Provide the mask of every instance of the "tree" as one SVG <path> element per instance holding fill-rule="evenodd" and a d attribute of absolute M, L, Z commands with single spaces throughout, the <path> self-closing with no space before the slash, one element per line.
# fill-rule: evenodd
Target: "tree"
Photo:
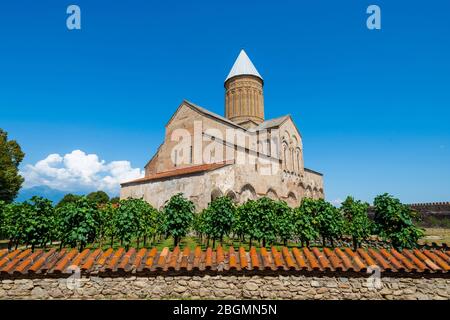
<path fill-rule="evenodd" d="M 301 241 L 301 245 L 304 246 L 305 245 L 309 247 L 310 242 L 318 238 L 319 237 L 318 224 L 314 218 L 317 214 L 319 207 L 317 204 L 316 200 L 309 198 L 303 198 L 300 206 L 294 209 L 294 223 L 295 233 Z"/>
<path fill-rule="evenodd" d="M 25 225 L 23 227 L 23 235 L 25 244 L 33 246 L 32 247 L 33 252 L 36 245 L 44 247 L 53 240 L 54 236 L 55 236 L 56 222 L 52 201 L 41 197 L 34 196 L 30 200 L 30 202 L 26 202 L 22 205 L 28 208 L 25 211 L 27 215 L 24 221 Z"/>
<path fill-rule="evenodd" d="M 24 181 L 23 177 L 19 175 L 18 167 L 25 155 L 22 151 L 20 145 L 14 140 L 8 140 L 8 133 L 0 128 L 0 199 L 8 203 L 12 202 L 17 195 Z"/>
<path fill-rule="evenodd" d="M 322 199 L 319 199 L 314 201 L 318 202 L 317 203 L 317 208 L 316 215 L 314 219 L 317 223 L 319 232 L 322 237 L 324 248 L 326 245 L 326 238 L 331 242 L 331 246 L 334 246 L 334 239 L 341 237 L 343 233 L 344 229 L 344 220 L 340 210 L 339 210 L 331 204 Z"/>
<path fill-rule="evenodd" d="M 250 230 L 251 237 L 256 239 L 262 241 L 262 246 L 265 247 L 267 242 L 270 243 L 274 242 L 276 239 L 277 233 L 277 205 L 275 201 L 267 197 L 262 197 L 257 200 L 252 223 L 252 226 Z"/>
<path fill-rule="evenodd" d="M 121 200 L 114 218 L 114 227 L 116 236 L 127 249 L 134 238 L 137 240 L 137 246 L 138 248 L 142 237 L 145 245 L 147 237 L 152 236 L 156 233 L 158 214 L 157 210 L 148 203 L 142 199 L 134 199 L 130 198 L 125 200 Z"/>
<path fill-rule="evenodd" d="M 293 210 L 289 207 L 285 201 L 276 201 L 274 205 L 276 220 L 276 234 L 280 237 L 286 247 L 287 241 L 292 238 L 293 234 L 294 234 L 295 228 L 293 217 Z"/>
<path fill-rule="evenodd" d="M 70 193 L 65 195 L 64 196 L 58 203 L 57 202 L 56 208 L 62 207 L 64 205 L 68 203 L 75 203 L 83 196 L 77 195 L 75 195 Z"/>
<path fill-rule="evenodd" d="M 223 241 L 223 236 L 230 233 L 233 224 L 233 220 L 235 215 L 236 208 L 232 200 L 229 197 L 223 196 L 217 198 L 210 202 L 207 208 L 203 213 L 205 233 L 213 239 L 213 248 L 215 245 L 215 240 L 220 239 L 222 245 Z"/>
<path fill-rule="evenodd" d="M 119 205 L 116 213 L 114 217 L 114 228 L 116 237 L 120 240 L 121 246 L 125 246 L 128 248 L 133 238 L 136 234 L 139 227 L 138 224 L 138 217 L 136 209 L 136 205 L 132 198 L 120 200 Z"/>
<path fill-rule="evenodd" d="M 156 234 L 157 230 L 158 215 L 158 211 L 147 202 L 142 199 L 134 199 L 136 212 L 137 216 L 137 233 L 136 231 L 137 245 L 138 248 L 142 237 L 144 246 L 145 246 L 148 238 L 152 237 Z"/>
<path fill-rule="evenodd" d="M 237 208 L 236 213 L 235 222 L 233 228 L 233 232 L 239 236 L 241 242 L 245 240 L 245 236 L 248 235 L 250 239 L 249 240 L 249 246 L 252 246 L 254 224 L 255 218 L 257 214 L 258 207 L 256 201 L 252 200 L 248 200 Z"/>
<path fill-rule="evenodd" d="M 193 202 L 185 198 L 182 193 L 178 193 L 170 198 L 170 199 L 165 205 L 163 210 L 165 215 L 165 229 L 169 235 L 171 235 L 174 239 L 174 246 L 177 246 L 181 238 L 186 235 L 193 220 L 194 214 L 194 206 Z"/>
<path fill-rule="evenodd" d="M 166 216 L 163 210 L 158 210 L 157 213 L 156 232 L 154 236 L 154 237 L 157 235 L 161 237 L 164 236 L 166 236 L 167 232 L 166 225 L 167 225 L 166 220 Z"/>
<path fill-rule="evenodd" d="M 103 191 L 95 191 L 97 192 L 92 192 L 87 195 L 87 199 L 92 202 L 98 204 L 105 204 L 109 202 L 110 200 L 108 194 Z"/>
<path fill-rule="evenodd" d="M 14 245 L 16 249 L 19 244 L 23 243 L 25 238 L 25 227 L 27 223 L 28 218 L 30 214 L 30 208 L 29 204 L 21 203 L 11 203 L 3 206 L 3 219 L 2 232 L 9 240 L 8 249 L 11 249 Z"/>
<path fill-rule="evenodd" d="M 101 248 L 105 239 L 110 238 L 110 246 L 113 247 L 114 241 L 114 237 L 116 232 L 115 225 L 115 219 L 117 212 L 118 208 L 119 207 L 111 203 L 108 203 L 103 205 L 98 208 L 99 212 L 99 220 L 100 220 L 98 232 L 99 246 Z"/>
<path fill-rule="evenodd" d="M 0 200 L 0 239 L 4 239 L 5 235 L 5 234 L 4 230 L 6 225 L 5 224 L 5 214 L 6 204 L 4 201 Z"/>
<path fill-rule="evenodd" d="M 100 223 L 99 211 L 96 204 L 91 202 L 86 197 L 82 197 L 74 203 L 68 203 L 58 208 L 59 224 L 59 234 L 61 242 L 61 247 L 64 245 L 69 245 L 72 247 L 78 246 L 80 251 L 89 243 L 92 243 L 96 238 Z"/>
<path fill-rule="evenodd" d="M 118 204 L 120 201 L 120 197 L 113 197 L 110 199 L 110 203 L 114 204 Z"/>
<path fill-rule="evenodd" d="M 322 238 L 323 246 L 326 246 L 326 240 L 330 240 L 332 247 L 334 244 L 334 239 L 335 239 L 341 236 L 344 230 L 344 221 L 341 212 L 331 204 L 322 199 L 318 199 L 304 198 L 296 214 L 296 218 L 300 221 L 296 221 L 297 227 L 297 233 L 302 242 L 304 241 L 308 243 L 317 237 L 316 231 Z M 305 230 L 301 230 L 302 227 L 305 227 Z"/>
<path fill-rule="evenodd" d="M 376 232 L 382 237 L 386 239 L 390 239 L 393 246 L 399 248 L 412 248 L 417 246 L 417 242 L 423 235 L 423 230 L 417 227 L 413 223 L 413 219 L 415 215 L 414 211 L 408 206 L 401 203 L 399 199 L 396 198 L 386 193 L 378 196 L 374 200 L 374 209 L 375 213 L 374 218 Z"/>
<path fill-rule="evenodd" d="M 358 200 L 356 202 L 353 197 L 348 196 L 342 204 L 340 209 L 342 212 L 345 219 L 345 225 L 346 233 L 352 236 L 353 245 L 355 250 L 360 246 L 361 242 L 369 237 L 371 233 L 372 227 L 372 223 L 367 214 L 369 205 L 368 203 L 364 203 Z"/>

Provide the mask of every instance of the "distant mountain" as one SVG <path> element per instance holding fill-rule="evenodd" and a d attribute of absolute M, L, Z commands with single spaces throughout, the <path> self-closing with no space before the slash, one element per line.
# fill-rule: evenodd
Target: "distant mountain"
<path fill-rule="evenodd" d="M 43 186 L 37 186 L 31 188 L 25 189 L 21 189 L 18 196 L 15 200 L 17 202 L 22 202 L 28 200 L 32 197 L 35 196 L 39 196 L 52 200 L 55 204 L 61 200 L 67 193 L 71 193 L 71 192 L 63 191 L 50 188 L 51 187 Z M 79 194 L 80 193 L 72 192 L 73 193 L 75 194 Z"/>

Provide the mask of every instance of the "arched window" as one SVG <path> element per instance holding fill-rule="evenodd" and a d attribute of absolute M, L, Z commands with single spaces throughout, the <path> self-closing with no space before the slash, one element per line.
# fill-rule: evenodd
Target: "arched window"
<path fill-rule="evenodd" d="M 234 191 L 231 190 L 227 192 L 226 195 L 229 198 L 234 202 L 232 203 L 237 203 L 238 201 L 237 197 Z"/>
<path fill-rule="evenodd" d="M 294 172 L 295 171 L 295 167 L 294 152 L 293 148 L 292 147 L 290 151 L 291 159 L 291 172 Z"/>
<path fill-rule="evenodd" d="M 288 205 L 292 207 L 296 207 L 298 205 L 297 200 L 297 199 L 296 195 L 292 192 L 291 191 L 288 195 L 287 201 Z"/>
<path fill-rule="evenodd" d="M 222 196 L 223 195 L 221 191 L 218 189 L 214 189 L 211 193 L 211 201 L 215 200 L 217 198 Z"/>
<path fill-rule="evenodd" d="M 297 148 L 296 151 L 296 160 L 297 168 L 297 172 L 300 173 L 302 165 L 301 167 L 301 152 L 299 148 Z"/>
<path fill-rule="evenodd" d="M 241 189 L 240 196 L 240 202 L 243 203 L 247 201 L 248 200 L 255 200 L 256 198 L 256 192 L 253 186 L 249 184 L 245 184 Z"/>
<path fill-rule="evenodd" d="M 266 198 L 267 197 L 273 200 L 278 200 L 278 196 L 276 192 L 271 188 L 269 188 L 266 194 Z"/>
<path fill-rule="evenodd" d="M 283 141 L 283 147 L 282 145 L 283 151 L 283 168 L 287 170 L 287 146 Z"/>

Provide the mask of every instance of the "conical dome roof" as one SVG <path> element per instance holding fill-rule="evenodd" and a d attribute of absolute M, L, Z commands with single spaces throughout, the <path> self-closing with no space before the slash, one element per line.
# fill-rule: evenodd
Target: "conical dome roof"
<path fill-rule="evenodd" d="M 264 80 L 263 79 L 257 70 L 244 50 L 242 49 L 225 81 L 225 82 L 231 78 L 236 76 L 243 75 L 252 75 L 258 77 L 262 80 Z"/>

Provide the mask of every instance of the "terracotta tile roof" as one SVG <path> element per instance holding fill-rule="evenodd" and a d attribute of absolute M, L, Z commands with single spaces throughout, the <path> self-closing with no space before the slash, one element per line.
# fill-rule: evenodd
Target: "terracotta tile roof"
<path fill-rule="evenodd" d="M 240 272 L 358 272 L 366 273 L 369 267 L 378 266 L 382 272 L 403 273 L 414 273 L 447 274 L 450 270 L 450 252 L 447 248 L 419 249 L 398 251 L 394 249 L 359 249 L 355 251 L 349 248 L 290 248 L 284 247 L 280 250 L 274 247 L 257 249 L 253 246 L 248 252 L 241 248 L 236 250 L 232 247 L 226 250 L 220 247 L 215 250 L 209 248 L 203 251 L 198 247 L 194 250 L 185 247 L 182 251 L 178 246 L 172 252 L 167 247 L 158 252 L 156 248 L 137 250 L 133 247 L 127 251 L 123 248 L 115 250 L 86 249 L 79 253 L 76 249 L 64 249 L 60 252 L 53 249 L 49 251 L 39 250 L 33 252 L 29 249 L 12 251 L 0 250 L 0 278 L 33 275 L 59 275 L 72 273 L 77 266 L 83 274 L 104 274 L 106 275 L 127 273 L 140 274 L 174 272 L 186 273 L 193 272 L 211 272 L 215 273 Z"/>
<path fill-rule="evenodd" d="M 121 182 L 121 186 L 125 186 L 131 184 L 137 183 L 141 183 L 173 177 L 180 176 L 214 170 L 221 168 L 228 165 L 232 164 L 234 162 L 222 162 L 220 163 L 204 164 L 200 165 L 183 168 L 176 169 L 168 171 L 157 173 L 153 175 L 122 183 Z"/>

